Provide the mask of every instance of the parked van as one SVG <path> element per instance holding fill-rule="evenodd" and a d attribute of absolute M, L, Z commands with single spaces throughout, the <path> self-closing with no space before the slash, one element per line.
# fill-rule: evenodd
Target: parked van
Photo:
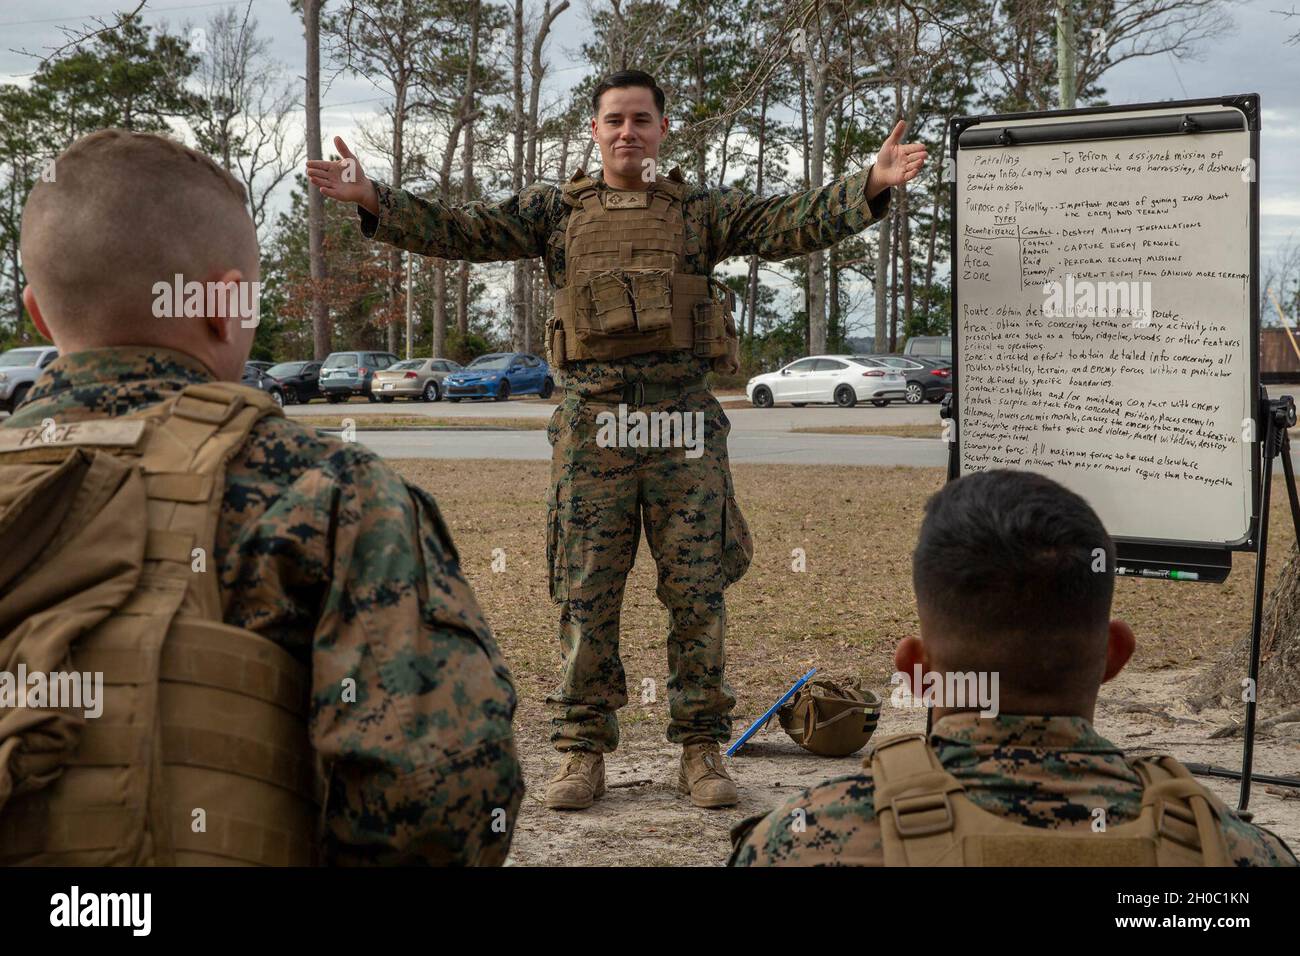
<path fill-rule="evenodd" d="M 950 336 L 915 336 L 907 340 L 903 354 L 931 358 L 940 358 L 952 360 L 952 340 Z"/>

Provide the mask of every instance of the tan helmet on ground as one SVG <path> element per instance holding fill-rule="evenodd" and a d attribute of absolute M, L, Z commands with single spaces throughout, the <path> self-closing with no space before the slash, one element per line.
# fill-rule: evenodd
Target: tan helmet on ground
<path fill-rule="evenodd" d="M 837 757 L 853 754 L 864 747 L 876 728 L 881 710 L 881 700 L 874 692 L 861 690 L 857 678 L 839 683 L 828 679 L 816 679 L 805 684 L 795 696 L 778 710 L 777 717 L 781 726 L 791 738 L 803 748 L 819 755 Z"/>

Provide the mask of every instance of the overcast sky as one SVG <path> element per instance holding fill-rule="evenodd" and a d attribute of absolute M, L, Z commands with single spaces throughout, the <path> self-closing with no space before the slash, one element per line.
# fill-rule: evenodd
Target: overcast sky
<path fill-rule="evenodd" d="M 1121 104 L 1259 92 L 1263 108 L 1260 173 L 1261 195 L 1261 258 L 1265 263 L 1289 237 L 1300 243 L 1300 47 L 1286 41 L 1300 30 L 1300 17 L 1285 19 L 1279 11 L 1300 8 L 1294 0 L 1245 0 L 1230 7 L 1236 29 L 1201 49 L 1198 59 L 1176 61 L 1169 55 L 1134 60 L 1112 69 L 1102 78 L 1111 103 Z M 136 0 L 0 0 L 0 72 L 10 82 L 24 82 L 35 61 L 17 51 L 45 51 L 62 43 L 61 27 L 87 23 L 90 17 L 133 8 Z M 363 78 L 338 76 L 325 94 L 323 129 L 327 144 L 334 133 L 353 139 L 358 125 L 373 120 L 388 98 Z M 550 72 L 544 100 L 557 98 L 584 75 L 576 53 L 583 34 L 585 0 L 576 0 L 557 22 L 549 48 Z M 260 23 L 260 34 L 273 38 L 271 52 L 293 73 L 301 76 L 303 49 L 301 21 L 291 12 L 288 0 L 253 0 L 253 13 Z M 153 0 L 145 20 L 154 24 L 165 20 L 175 30 L 187 22 L 200 25 L 221 6 L 243 9 L 249 0 L 195 3 L 178 0 Z M 534 0 L 526 0 L 527 8 L 538 7 Z"/>

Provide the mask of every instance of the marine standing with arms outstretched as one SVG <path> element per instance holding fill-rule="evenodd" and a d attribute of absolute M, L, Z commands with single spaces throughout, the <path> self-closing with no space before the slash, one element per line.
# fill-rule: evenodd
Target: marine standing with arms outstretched
<path fill-rule="evenodd" d="M 683 746 L 679 785 L 697 806 L 722 807 L 738 802 L 737 788 L 724 767 L 717 746 L 728 739 L 735 697 L 725 680 L 725 588 L 745 574 L 753 552 L 748 530 L 735 500 L 726 449 L 729 420 L 705 384 L 707 371 L 738 369 L 737 333 L 731 314 L 732 293 L 710 275 L 715 265 L 732 256 L 756 255 L 772 261 L 824 249 L 863 230 L 888 208 L 888 188 L 915 179 L 927 155 L 922 144 L 902 145 L 903 123 L 896 125 L 871 167 L 821 187 L 784 196 L 754 197 L 739 189 L 685 183 L 679 168 L 657 175 L 658 152 L 668 130 L 664 93 L 647 73 L 627 70 L 605 78 L 592 93 L 591 134 L 601 153 L 602 169 L 589 175 L 579 168 L 562 188 L 538 182 L 496 203 L 447 204 L 368 180 L 341 139 L 334 140 L 343 160 L 308 162 L 309 179 L 328 197 L 358 204 L 365 235 L 423 255 L 483 262 L 542 257 L 555 295 L 554 315 L 547 325 L 547 348 L 564 394 L 547 430 L 553 453 L 547 533 L 551 599 L 560 604 L 563 682 L 547 700 L 559 707 L 551 740 L 566 759 L 547 788 L 547 807 L 582 810 L 604 793 L 604 754 L 618 746 L 617 709 L 627 702 L 625 678 L 617 650 L 622 596 L 643 525 L 658 569 L 657 595 L 671 614 L 668 644 L 670 715 L 667 737 Z M 626 412 L 676 413 L 704 423 L 703 453 L 691 458 L 682 447 L 602 447 L 597 416 L 623 405 Z"/>

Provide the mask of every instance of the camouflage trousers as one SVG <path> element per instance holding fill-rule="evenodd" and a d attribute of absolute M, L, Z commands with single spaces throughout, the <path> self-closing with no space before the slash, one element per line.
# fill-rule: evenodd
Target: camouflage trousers
<path fill-rule="evenodd" d="M 667 645 L 670 723 L 666 735 L 672 743 L 728 739 L 735 696 L 724 678 L 726 614 L 723 590 L 746 573 L 752 553 L 749 531 L 736 504 L 725 444 L 731 425 L 712 394 L 702 390 L 660 403 L 622 407 L 630 421 L 640 411 L 655 425 L 654 413 L 673 412 L 703 429 L 697 447 L 646 447 L 648 436 L 629 428 L 623 436 L 613 425 L 621 406 L 570 396 L 561 401 L 547 430 L 553 448 L 552 485 L 548 507 L 547 556 L 552 600 L 560 604 L 560 639 L 563 657 L 563 682 L 546 700 L 563 711 L 553 721 L 552 743 L 559 750 L 614 751 L 619 737 L 616 711 L 627 702 L 626 680 L 618 650 L 620 615 L 627 575 L 633 566 L 643 526 L 658 572 L 657 597 L 671 614 Z M 666 418 L 658 419 L 662 440 Z"/>

